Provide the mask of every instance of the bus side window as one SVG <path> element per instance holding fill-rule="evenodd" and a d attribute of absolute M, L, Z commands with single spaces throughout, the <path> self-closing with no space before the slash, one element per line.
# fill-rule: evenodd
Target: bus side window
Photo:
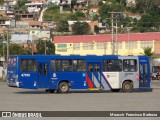
<path fill-rule="evenodd" d="M 55 60 L 51 60 L 51 71 L 55 71 Z"/>
<path fill-rule="evenodd" d="M 88 66 L 88 71 L 91 72 L 93 71 L 93 67 L 90 63 Z"/>
<path fill-rule="evenodd" d="M 136 72 L 137 70 L 137 60 L 129 59 L 125 59 L 127 60 L 123 60 L 123 71 L 126 72 Z"/>

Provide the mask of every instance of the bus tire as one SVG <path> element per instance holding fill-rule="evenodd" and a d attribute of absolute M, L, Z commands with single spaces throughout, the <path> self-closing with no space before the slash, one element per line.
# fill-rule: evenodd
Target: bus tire
<path fill-rule="evenodd" d="M 58 88 L 58 92 L 63 93 L 67 93 L 69 90 L 69 84 L 66 82 L 60 82 Z"/>
<path fill-rule="evenodd" d="M 111 89 L 112 92 L 119 92 L 121 90 L 119 89 Z"/>
<path fill-rule="evenodd" d="M 132 92 L 133 86 L 132 82 L 126 81 L 125 81 L 122 86 L 122 88 L 123 92 L 128 93 Z"/>

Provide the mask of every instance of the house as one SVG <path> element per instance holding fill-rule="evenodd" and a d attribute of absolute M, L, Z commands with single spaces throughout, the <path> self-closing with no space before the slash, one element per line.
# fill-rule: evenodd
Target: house
<path fill-rule="evenodd" d="M 95 26 L 98 26 L 98 21 L 92 21 L 88 23 L 91 29 L 91 33 L 95 34 Z"/>
<path fill-rule="evenodd" d="M 31 0 L 32 3 L 43 3 L 48 2 L 48 0 Z"/>
<path fill-rule="evenodd" d="M 14 8 L 11 6 L 5 5 L 1 5 L 0 8 L 0 15 L 5 16 L 7 16 L 13 18 L 15 17 L 13 10 L 14 12 Z"/>
<path fill-rule="evenodd" d="M 102 55 L 107 54 L 112 54 L 111 45 L 112 35 L 110 34 L 99 34 L 97 35 L 85 35 L 67 36 L 55 36 L 53 39 L 56 49 L 56 54 L 66 55 L 75 54 L 85 55 L 90 54 Z M 151 32 L 147 33 L 138 33 L 124 34 L 120 34 L 118 35 L 118 39 L 117 46 L 115 42 L 115 46 L 116 50 L 118 47 L 118 51 L 115 51 L 116 55 L 117 53 L 120 55 L 141 55 L 142 52 L 143 54 L 143 48 L 148 47 L 152 47 L 152 51 L 157 54 L 159 54 L 160 52 L 159 45 L 160 47 L 160 32 Z"/>
<path fill-rule="evenodd" d="M 88 4 L 88 0 L 77 0 L 76 3 L 76 4 L 73 8 L 73 12 L 76 12 L 78 10 L 82 11 L 83 13 L 87 13 L 88 11 L 88 7 L 87 9 Z"/>
<path fill-rule="evenodd" d="M 48 0 L 48 5 L 50 3 L 58 5 L 60 4 L 60 0 Z"/>
<path fill-rule="evenodd" d="M 44 40 L 50 40 L 50 30 L 46 29 L 42 29 L 41 32 L 41 39 Z"/>
<path fill-rule="evenodd" d="M 88 11 L 90 19 L 93 20 L 93 18 L 95 15 L 99 15 L 98 11 L 99 13 L 99 8 L 97 7 L 92 7 L 89 9 L 89 13 Z"/>
<path fill-rule="evenodd" d="M 11 6 L 16 5 L 18 0 L 4 0 L 4 3 L 6 3 Z"/>
<path fill-rule="evenodd" d="M 39 21 L 30 21 L 28 22 L 29 24 L 29 28 L 32 29 L 41 29 L 41 22 Z"/>
<path fill-rule="evenodd" d="M 136 5 L 136 0 L 126 0 L 126 6 L 128 7 L 132 7 Z"/>
<path fill-rule="evenodd" d="M 14 34 L 12 35 L 11 36 L 11 40 L 10 38 L 11 43 L 21 44 L 25 44 L 29 41 L 32 42 L 33 38 L 32 39 L 32 35 L 26 34 Z"/>
<path fill-rule="evenodd" d="M 36 20 L 34 21 L 38 20 L 38 14 L 34 13 L 25 13 L 23 14 L 16 14 L 16 18 L 17 17 L 20 19 L 18 20 L 25 21 L 31 21 Z"/>
<path fill-rule="evenodd" d="M 84 6 L 84 7 L 80 5 L 81 6 L 74 6 L 73 10 L 74 14 L 76 11 L 80 11 L 84 13 L 87 13 L 88 12 L 88 8 Z"/>
<path fill-rule="evenodd" d="M 27 11 L 30 13 L 36 12 L 36 13 L 41 11 L 43 7 L 43 3 L 39 3 L 38 2 L 34 3 L 26 3 L 25 6 L 27 6 Z"/>
<path fill-rule="evenodd" d="M 43 21 L 42 24 L 42 29 L 51 29 L 53 31 L 57 30 L 57 29 L 59 22 L 49 21 Z"/>
<path fill-rule="evenodd" d="M 0 26 L 5 28 L 8 27 L 15 27 L 15 20 L 16 19 L 5 16 L 0 16 Z"/>

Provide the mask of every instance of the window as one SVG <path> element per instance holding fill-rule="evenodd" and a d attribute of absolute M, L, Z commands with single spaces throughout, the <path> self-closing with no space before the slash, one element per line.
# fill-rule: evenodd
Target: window
<path fill-rule="evenodd" d="M 135 42 L 126 42 L 125 45 L 126 49 L 136 49 L 137 47 L 137 42 L 133 41 Z"/>
<path fill-rule="evenodd" d="M 137 70 L 137 60 L 123 60 L 123 71 L 126 72 L 136 72 Z"/>
<path fill-rule="evenodd" d="M 83 43 L 83 49 L 86 50 L 93 50 L 94 44 L 95 43 Z"/>
<path fill-rule="evenodd" d="M 86 64 L 85 60 L 51 60 L 51 71 L 64 72 L 72 72 L 70 71 L 78 72 L 82 72 L 86 71 Z"/>
<path fill-rule="evenodd" d="M 107 43 L 105 42 L 100 42 L 98 43 L 97 41 L 96 45 L 97 49 L 107 49 Z"/>
<path fill-rule="evenodd" d="M 60 72 L 61 70 L 62 72 L 61 65 L 61 60 L 56 60 L 55 65 L 56 63 L 55 67 L 56 65 L 56 71 Z"/>
<path fill-rule="evenodd" d="M 59 49 L 67 49 L 67 44 L 58 44 L 57 47 Z"/>
<path fill-rule="evenodd" d="M 118 49 L 122 49 L 122 42 L 118 42 Z"/>
<path fill-rule="evenodd" d="M 55 60 L 51 60 L 51 71 L 55 71 Z"/>
<path fill-rule="evenodd" d="M 73 43 L 73 50 L 80 50 L 80 43 Z"/>
<path fill-rule="evenodd" d="M 73 71 L 72 67 L 73 69 L 72 64 L 72 60 L 61 60 L 62 67 L 62 71 L 67 71 L 65 72 L 72 71 Z"/>
<path fill-rule="evenodd" d="M 153 47 L 153 41 L 141 41 L 141 48 L 149 47 Z"/>
<path fill-rule="evenodd" d="M 34 60 L 21 60 L 20 65 L 21 63 L 21 71 L 24 72 L 35 72 L 36 70 L 36 61 Z"/>
<path fill-rule="evenodd" d="M 86 64 L 85 60 L 73 60 L 73 71 L 78 72 L 82 72 L 86 71 Z"/>
<path fill-rule="evenodd" d="M 57 47 L 57 51 L 63 52 L 67 52 L 67 44 L 58 44 Z"/>
<path fill-rule="evenodd" d="M 120 71 L 118 72 L 122 71 L 122 60 L 104 60 L 103 63 L 103 71 L 113 72 Z"/>

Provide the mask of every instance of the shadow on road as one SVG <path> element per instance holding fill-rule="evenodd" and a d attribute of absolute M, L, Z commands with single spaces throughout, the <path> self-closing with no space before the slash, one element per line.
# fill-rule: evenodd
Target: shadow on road
<path fill-rule="evenodd" d="M 62 93 L 65 94 L 76 94 L 81 93 L 79 94 L 88 93 L 108 93 L 113 94 L 118 93 L 116 94 L 121 93 L 122 93 L 126 94 L 127 93 L 125 93 L 122 91 L 118 92 L 106 91 L 89 91 L 75 90 L 71 90 L 73 91 L 69 91 L 68 93 Z M 23 91 L 15 92 L 13 93 L 20 94 L 63 94 L 61 93 L 50 93 L 50 92 L 35 90 L 37 91 Z M 134 90 L 133 92 L 129 93 L 128 94 L 136 93 L 140 93 L 144 92 L 142 93 L 147 92 L 152 92 L 152 89 L 148 90 Z"/>

